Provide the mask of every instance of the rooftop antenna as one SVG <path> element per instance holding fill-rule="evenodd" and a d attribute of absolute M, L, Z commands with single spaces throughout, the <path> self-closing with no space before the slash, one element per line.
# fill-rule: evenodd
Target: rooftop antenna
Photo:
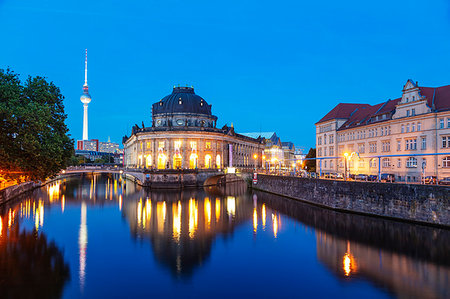
<path fill-rule="evenodd" d="M 85 49 L 85 81 L 84 86 L 87 86 L 87 49 Z"/>

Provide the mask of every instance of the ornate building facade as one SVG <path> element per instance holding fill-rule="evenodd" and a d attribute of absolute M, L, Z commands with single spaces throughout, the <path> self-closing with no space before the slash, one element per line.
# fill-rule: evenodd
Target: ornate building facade
<path fill-rule="evenodd" d="M 322 172 L 343 173 L 347 159 L 347 170 L 352 174 L 360 174 L 375 175 L 380 172 L 394 174 L 397 181 L 420 182 L 423 176 L 434 176 L 438 178 L 450 177 L 450 85 L 435 88 L 431 87 L 420 87 L 416 81 L 408 80 L 403 88 L 401 97 L 393 100 L 388 100 L 377 105 L 340 103 L 319 121 L 316 125 L 316 138 L 317 158 L 317 170 Z"/>
<path fill-rule="evenodd" d="M 135 125 L 132 129 L 131 137 L 124 136 L 123 140 L 124 148 L 124 166 L 129 167 L 156 169 L 220 169 L 226 167 L 236 167 L 246 169 L 250 169 L 261 166 L 261 154 L 263 147 L 261 140 L 235 133 L 233 126 L 229 127 L 216 128 L 217 117 L 211 114 L 211 106 L 201 97 L 196 95 L 192 87 L 174 87 L 172 93 L 152 105 L 152 126 L 148 127 Z M 255 162 L 254 155 L 259 157 Z"/>

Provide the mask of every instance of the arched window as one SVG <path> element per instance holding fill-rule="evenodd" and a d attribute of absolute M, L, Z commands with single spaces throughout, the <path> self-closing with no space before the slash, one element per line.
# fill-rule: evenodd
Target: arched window
<path fill-rule="evenodd" d="M 152 159 L 151 155 L 147 155 L 146 160 L 146 167 L 149 168 L 152 166 Z"/>
<path fill-rule="evenodd" d="M 197 167 L 197 162 L 198 158 L 197 154 L 193 153 L 190 156 L 189 168 L 192 169 L 196 169 Z"/>
<path fill-rule="evenodd" d="M 174 154 L 173 161 L 173 167 L 174 169 L 178 169 L 181 168 L 182 161 L 182 157 L 179 153 L 175 153 L 177 154 Z"/>
<path fill-rule="evenodd" d="M 167 156 L 163 153 L 161 153 L 158 155 L 158 159 L 157 168 L 160 169 L 165 169 L 166 167 Z"/>
<path fill-rule="evenodd" d="M 417 159 L 413 157 L 411 157 L 407 159 L 406 163 L 406 167 L 409 168 L 417 168 Z"/>
<path fill-rule="evenodd" d="M 220 155 L 217 155 L 216 158 L 216 166 L 219 170 L 221 167 L 221 159 Z"/>
<path fill-rule="evenodd" d="M 443 160 L 443 167 L 448 168 L 450 168 L 450 156 L 446 156 Z"/>
<path fill-rule="evenodd" d="M 209 169 L 210 168 L 212 167 L 212 160 L 211 155 L 207 154 L 206 156 L 205 154 L 205 168 Z"/>

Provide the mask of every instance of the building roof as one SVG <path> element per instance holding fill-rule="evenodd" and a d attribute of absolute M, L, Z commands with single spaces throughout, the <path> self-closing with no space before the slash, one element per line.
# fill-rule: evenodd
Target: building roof
<path fill-rule="evenodd" d="M 286 147 L 292 150 L 293 149 L 295 149 L 295 147 L 293 143 L 291 142 L 282 142 L 281 145 L 282 143 L 282 147 Z"/>
<path fill-rule="evenodd" d="M 185 113 L 191 113 L 200 114 L 211 115 L 211 105 L 208 105 L 206 101 L 201 97 L 195 94 L 193 87 L 174 87 L 172 93 L 168 95 L 163 98 L 158 102 L 152 105 L 152 115 L 162 114 Z"/>
<path fill-rule="evenodd" d="M 390 120 L 396 109 L 396 107 L 402 98 L 398 98 L 393 100 L 389 100 L 375 105 L 363 104 L 348 104 L 340 103 L 319 121 L 318 123 L 324 122 L 333 119 L 346 119 L 346 122 L 338 130 L 343 130 L 378 122 Z M 450 85 L 435 88 L 429 87 L 419 87 L 420 93 L 421 95 L 426 97 L 427 105 L 435 112 L 450 110 Z"/>
<path fill-rule="evenodd" d="M 344 103 L 340 103 L 327 114 L 320 120 L 316 123 L 319 123 L 327 121 L 333 119 L 345 119 L 350 117 L 352 113 L 356 110 L 361 108 L 370 107 L 370 105 L 368 104 L 364 104 Z"/>
<path fill-rule="evenodd" d="M 276 137 L 276 133 L 274 132 L 252 132 L 248 133 L 241 133 L 239 134 L 243 135 L 256 139 L 259 137 L 267 139 L 271 139 L 275 134 Z"/>

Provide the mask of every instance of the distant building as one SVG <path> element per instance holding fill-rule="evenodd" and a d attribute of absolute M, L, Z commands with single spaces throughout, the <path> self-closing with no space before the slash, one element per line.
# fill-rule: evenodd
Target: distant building
<path fill-rule="evenodd" d="M 379 172 L 394 174 L 397 181 L 405 181 L 418 182 L 423 176 L 450 177 L 450 85 L 435 88 L 429 87 L 422 87 L 412 80 L 408 80 L 403 88 L 401 97 L 394 100 L 388 100 L 373 106 L 368 104 L 350 104 L 340 103 L 321 119 L 316 125 L 316 139 L 317 157 L 322 159 L 317 160 L 317 170 L 324 172 L 335 172 L 344 173 L 345 165 L 345 153 L 348 157 L 347 162 L 348 169 L 351 174 L 360 174 L 375 175 Z"/>

